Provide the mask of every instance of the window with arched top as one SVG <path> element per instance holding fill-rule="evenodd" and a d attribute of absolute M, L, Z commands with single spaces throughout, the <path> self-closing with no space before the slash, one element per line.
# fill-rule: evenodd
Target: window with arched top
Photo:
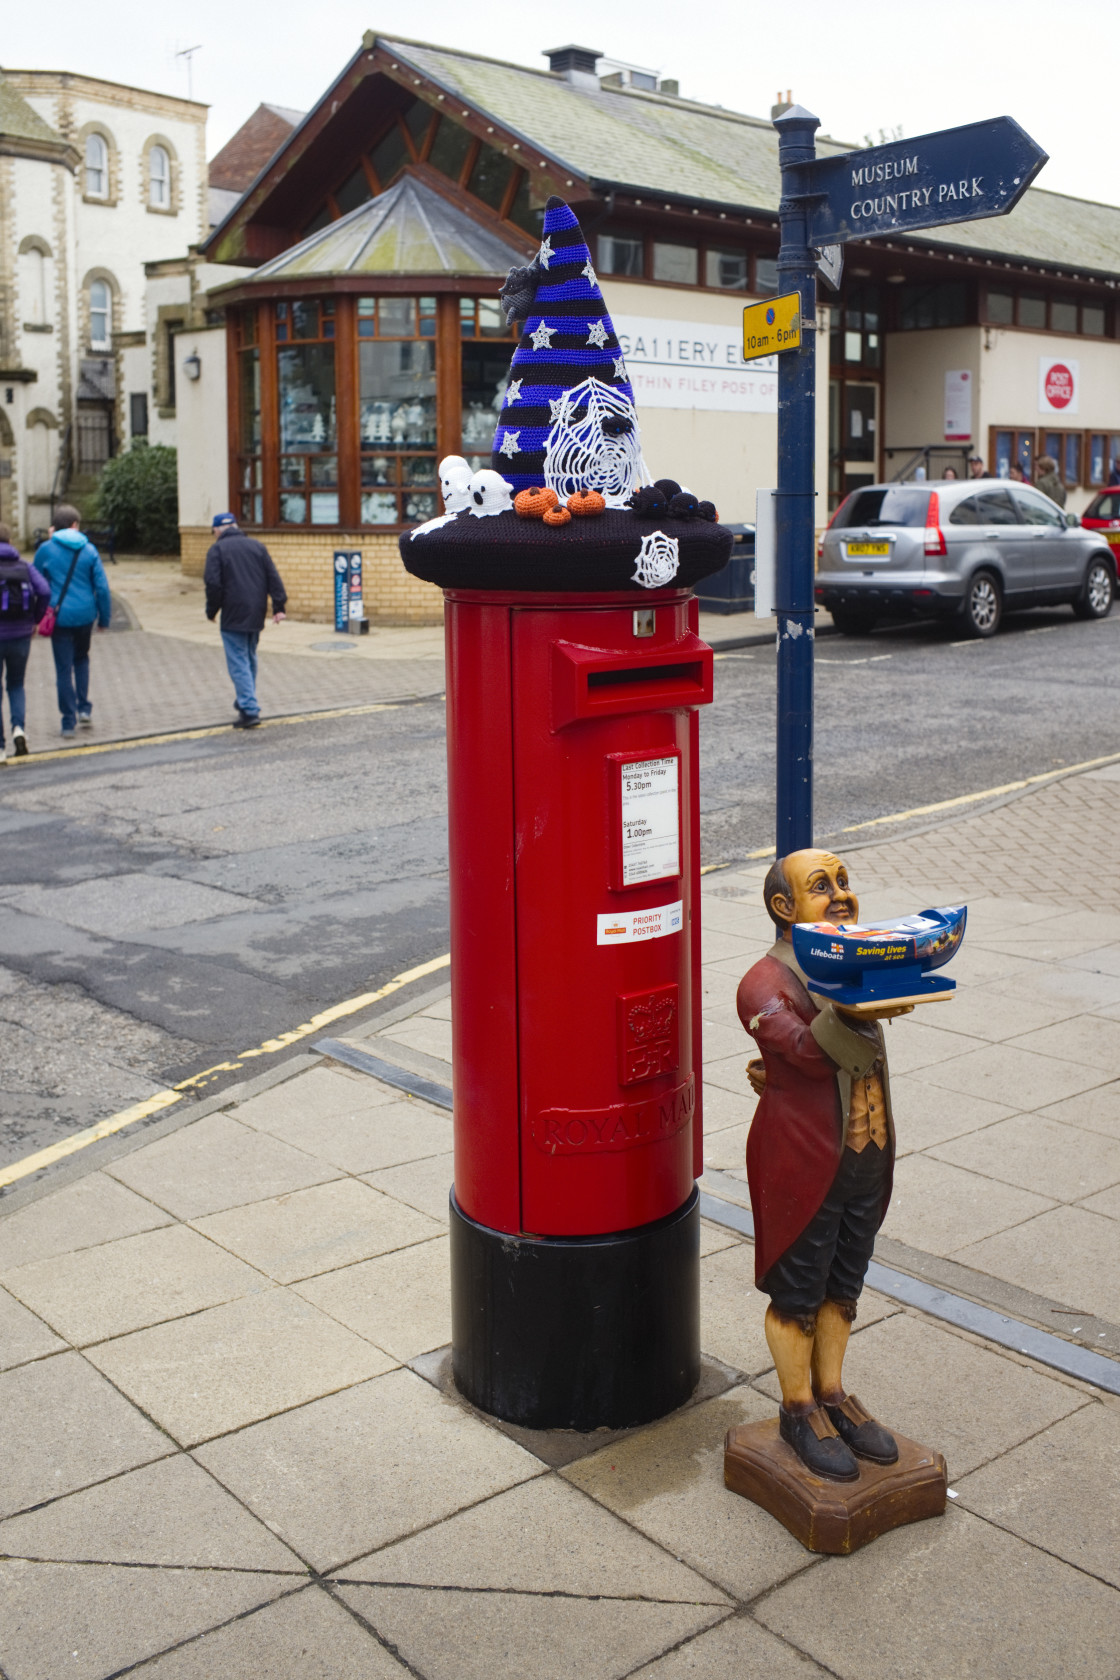
<path fill-rule="evenodd" d="M 148 201 L 150 208 L 164 210 L 171 208 L 171 161 L 167 149 L 160 144 L 151 145 L 148 156 Z"/>
<path fill-rule="evenodd" d="M 20 253 L 20 290 L 23 322 L 25 326 L 45 326 L 49 323 L 48 309 L 47 258 L 40 246 L 30 245 Z"/>
<path fill-rule="evenodd" d="M 92 133 L 87 136 L 85 147 L 85 193 L 86 197 L 105 199 L 109 197 L 109 158 L 108 147 L 103 135 Z"/>
<path fill-rule="evenodd" d="M 105 280 L 93 280 L 89 287 L 89 314 L 90 328 L 89 335 L 90 347 L 94 349 L 107 349 L 111 347 L 112 311 L 112 298 L 111 289 Z"/>

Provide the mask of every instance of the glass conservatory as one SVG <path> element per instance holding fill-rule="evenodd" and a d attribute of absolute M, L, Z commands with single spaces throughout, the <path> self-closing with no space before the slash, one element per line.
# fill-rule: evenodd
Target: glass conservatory
<path fill-rule="evenodd" d="M 224 288 L 231 360 L 230 469 L 234 511 L 244 525 L 272 527 L 404 527 L 437 513 L 437 462 L 444 454 L 463 454 L 477 466 L 487 465 L 514 344 L 496 295 L 508 267 L 525 262 L 526 255 L 415 180 L 407 180 L 265 265 L 249 280 Z"/>

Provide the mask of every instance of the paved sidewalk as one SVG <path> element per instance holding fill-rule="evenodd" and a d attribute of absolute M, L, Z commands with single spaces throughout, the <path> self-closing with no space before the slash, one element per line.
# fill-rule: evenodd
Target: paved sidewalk
<path fill-rule="evenodd" d="M 0 1668 L 8 1680 L 97 1680 L 132 1669 L 153 1680 L 318 1680 L 418 1675 L 430 1680 L 740 1680 L 811 1680 L 1116 1680 L 1120 1669 L 1120 1403 L 1099 1391 L 877 1295 L 865 1295 L 848 1362 L 851 1385 L 892 1426 L 945 1452 L 956 1497 L 943 1518 L 892 1533 L 849 1559 L 812 1558 L 770 1517 L 722 1488 L 722 1438 L 730 1424 L 772 1415 L 776 1396 L 748 1243 L 717 1223 L 703 1225 L 703 1397 L 668 1419 L 618 1439 L 504 1432 L 447 1391 L 449 1119 L 444 1111 L 311 1051 L 187 1115 L 111 1141 L 46 1185 L 0 1203 L 0 1413 L 7 1423 L 0 1486 Z M 893 1024 L 890 1047 L 901 1161 L 880 1257 L 917 1273 L 949 1268 L 955 1290 L 1107 1351 L 1120 1314 L 1120 895 L 1109 867 L 1120 810 L 1120 772 L 1068 779 L 981 815 L 851 852 L 852 872 L 868 917 L 970 896 L 957 999 Z M 743 1149 L 752 1100 L 743 1070 L 749 1046 L 733 1013 L 737 978 L 771 940 L 759 899 L 762 867 L 713 873 L 704 882 L 706 1189 L 744 1200 Z M 350 1036 L 352 1045 L 449 1083 L 450 1005 L 436 990 Z"/>
<path fill-rule="evenodd" d="M 109 574 L 117 611 L 112 632 L 94 637 L 91 654 L 91 694 L 95 726 L 64 745 L 71 747 L 230 723 L 233 695 L 217 625 L 206 621 L 201 580 L 181 576 L 177 562 L 123 559 Z M 268 620 L 260 641 L 258 691 L 265 715 L 285 715 L 404 700 L 443 691 L 443 628 L 377 628 L 362 638 L 337 635 L 330 626 Z M 32 755 L 61 748 L 52 655 L 48 643 L 36 637 L 28 670 L 28 736 Z"/>
<path fill-rule="evenodd" d="M 73 747 L 231 723 L 232 693 L 217 625 L 206 621 L 202 579 L 182 576 L 178 560 L 123 556 L 108 572 L 114 599 L 113 632 L 93 638 L 91 678 L 95 728 L 64 744 Z M 331 625 L 286 620 L 277 626 L 269 618 L 261 638 L 258 690 L 266 716 L 287 716 L 351 706 L 402 701 L 443 691 L 443 626 L 374 626 L 365 637 L 340 636 Z M 53 663 L 48 642 L 36 638 L 28 671 L 28 738 L 33 755 L 61 749 Z M 772 633 L 749 613 L 730 616 L 701 615 L 701 634 L 716 646 L 772 640 Z M 818 611 L 820 627 L 831 622 Z"/>

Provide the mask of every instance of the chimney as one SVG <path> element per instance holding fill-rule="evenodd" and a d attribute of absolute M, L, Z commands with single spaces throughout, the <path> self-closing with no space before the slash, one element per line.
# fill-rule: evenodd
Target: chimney
<path fill-rule="evenodd" d="M 770 115 L 771 121 L 775 120 L 785 112 L 791 108 L 793 103 L 791 91 L 787 91 L 784 98 L 779 90 L 776 96 L 776 102 L 771 108 Z"/>
<path fill-rule="evenodd" d="M 603 56 L 602 51 L 572 44 L 545 51 L 552 72 L 562 75 L 574 85 L 598 90 L 600 85 L 596 70 L 598 60 Z"/>

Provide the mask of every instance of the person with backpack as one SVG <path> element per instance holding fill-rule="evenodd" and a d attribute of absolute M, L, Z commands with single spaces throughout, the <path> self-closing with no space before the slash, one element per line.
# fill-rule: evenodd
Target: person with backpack
<path fill-rule="evenodd" d="M 0 687 L 6 684 L 10 714 L 13 756 L 27 755 L 25 696 L 24 679 L 34 631 L 48 604 L 51 592 L 50 584 L 31 563 L 24 561 L 10 540 L 10 529 L 0 522 Z M 0 711 L 0 763 L 8 757 L 4 736 L 2 711 Z"/>
<path fill-rule="evenodd" d="M 91 727 L 92 707 L 89 697 L 90 645 L 95 622 L 102 631 L 109 627 L 111 612 L 110 590 L 98 551 L 80 532 L 80 513 L 64 503 L 56 508 L 50 537 L 36 552 L 35 564 L 50 584 L 53 625 L 50 634 L 55 665 L 62 738 L 74 737 L 76 726 Z"/>

